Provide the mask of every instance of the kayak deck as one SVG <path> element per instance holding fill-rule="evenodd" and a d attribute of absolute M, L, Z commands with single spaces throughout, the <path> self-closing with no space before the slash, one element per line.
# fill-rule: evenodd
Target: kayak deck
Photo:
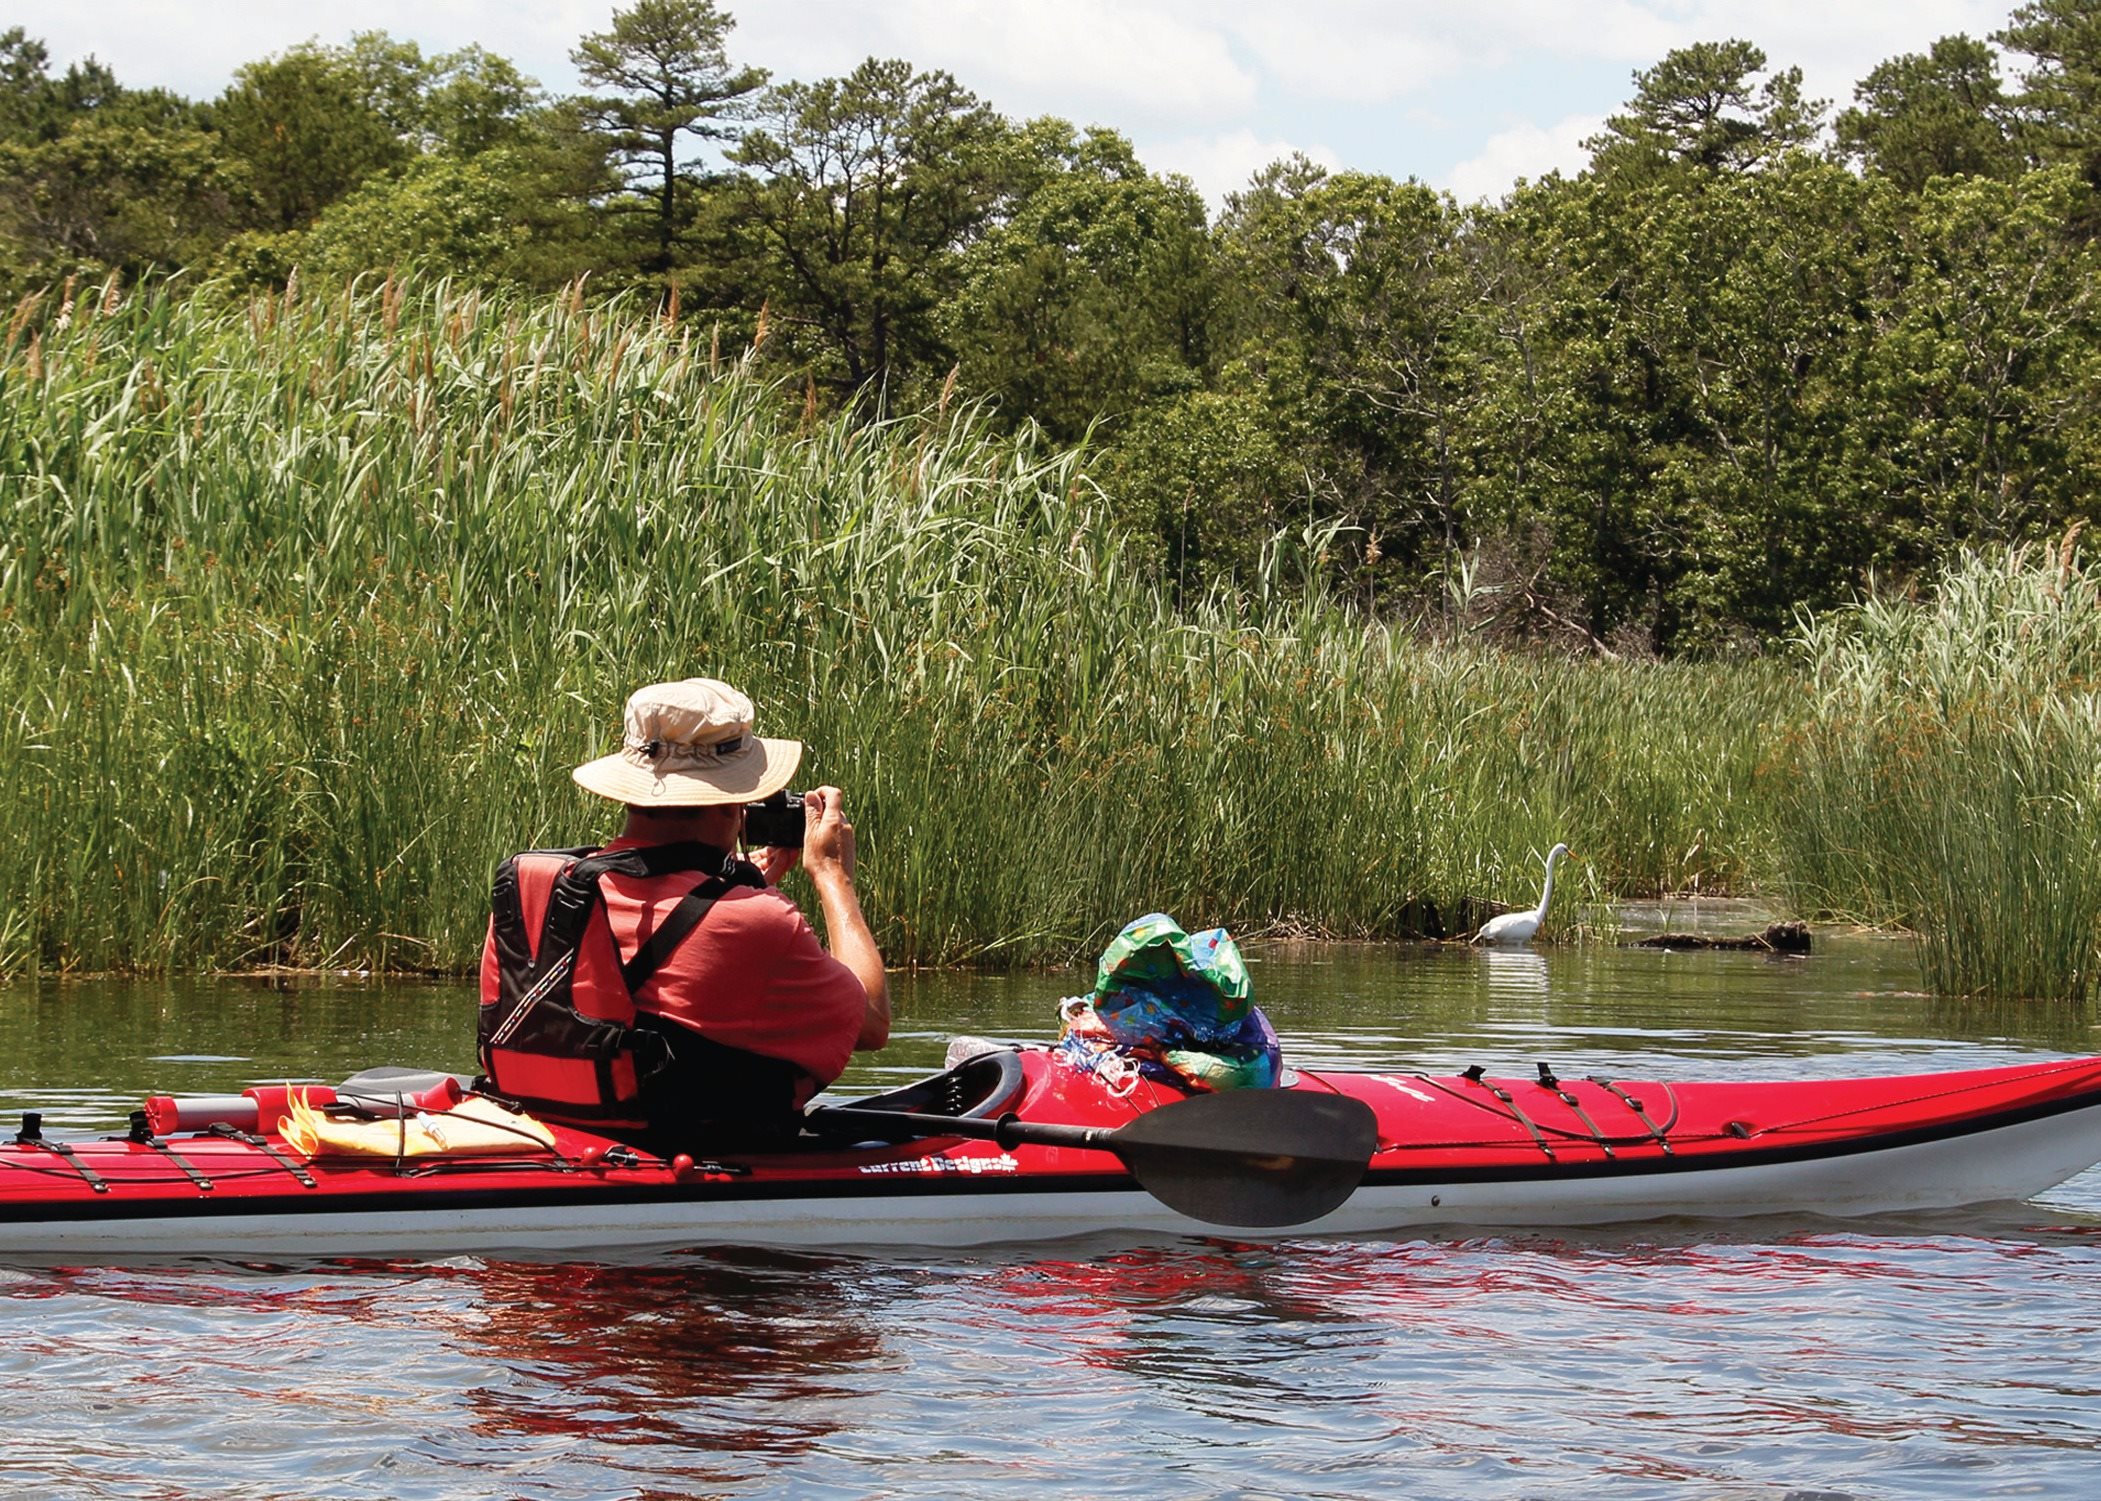
<path fill-rule="evenodd" d="M 937 1135 L 910 1142 L 809 1141 L 798 1151 L 665 1160 L 560 1126 L 551 1149 L 458 1158 L 303 1157 L 273 1131 L 221 1125 L 163 1135 L 0 1144 L 0 1254 L 306 1255 L 609 1250 L 742 1243 L 842 1248 L 984 1243 L 1113 1231 L 1188 1233 L 1208 1229 L 1150 1198 L 1110 1152 L 1071 1146 L 1015 1146 Z M 1289 1087 L 1352 1096 L 1376 1112 L 1379 1141 L 1355 1195 L 1304 1230 L 1371 1234 L 1440 1224 L 1585 1225 L 1674 1215 L 1865 1214 L 2027 1198 L 2101 1160 L 2101 1057 L 1940 1074 L 1818 1081 L 1713 1083 L 1301 1071 Z M 1148 1082 L 1122 1099 L 1039 1048 L 997 1054 L 867 1104 L 943 1115 L 1015 1113 L 1031 1122 L 1116 1127 L 1183 1096 Z"/>

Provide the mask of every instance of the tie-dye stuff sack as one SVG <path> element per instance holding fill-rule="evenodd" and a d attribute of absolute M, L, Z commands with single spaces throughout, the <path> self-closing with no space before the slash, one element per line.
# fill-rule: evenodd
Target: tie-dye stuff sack
<path fill-rule="evenodd" d="M 1146 1076 L 1198 1091 L 1274 1086 L 1281 1074 L 1281 1050 L 1275 1032 L 1253 1000 L 1247 970 L 1236 944 L 1223 928 L 1188 935 L 1172 917 L 1155 912 L 1126 925 L 1100 956 L 1093 995 L 1065 1003 L 1066 1034 L 1060 1045 L 1069 1062 L 1098 1073 L 1113 1084 Z"/>

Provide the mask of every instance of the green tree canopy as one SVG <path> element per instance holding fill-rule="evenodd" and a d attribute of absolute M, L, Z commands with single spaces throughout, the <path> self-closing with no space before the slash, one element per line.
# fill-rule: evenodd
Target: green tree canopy
<path fill-rule="evenodd" d="M 1624 113 L 1608 118 L 1606 131 L 1586 143 L 1595 155 L 1594 166 L 1633 166 L 1646 162 L 1681 162 L 1711 170 L 1739 170 L 1759 164 L 1781 150 L 1804 147 L 1815 139 L 1826 105 L 1802 97 L 1800 68 L 1775 71 L 1754 87 L 1753 78 L 1767 68 L 1766 53 L 1748 41 L 1731 40 L 1696 44 L 1669 52 L 1655 67 L 1635 74 L 1636 93 Z"/>
<path fill-rule="evenodd" d="M 325 209 L 295 249 L 301 267 L 346 279 L 364 272 L 415 268 L 481 281 L 553 286 L 588 268 L 589 220 L 583 205 L 553 190 L 544 156 L 523 148 L 496 147 L 468 156 L 436 151 L 416 159 L 398 173 L 378 175 Z"/>
<path fill-rule="evenodd" d="M 187 101 L 164 89 L 136 90 L 121 85 L 111 70 L 92 56 L 72 63 L 62 76 L 50 76 L 48 48 L 17 26 L 0 34 L 0 140 L 54 141 L 76 122 L 91 116 L 102 123 L 179 132 L 199 125 L 198 110 Z"/>
<path fill-rule="evenodd" d="M 308 43 L 240 69 L 233 84 L 212 106 L 209 117 L 231 155 L 246 167 L 255 195 L 257 229 L 285 230 L 303 227 L 331 203 L 378 172 L 400 166 L 412 154 L 392 119 L 373 101 L 371 82 L 362 69 L 340 51 Z"/>
<path fill-rule="evenodd" d="M 384 119 L 402 141 L 417 150 L 469 155 L 501 145 L 517 145 L 526 132 L 528 117 L 545 102 L 538 84 L 505 58 L 476 45 L 428 57 L 415 42 L 397 40 L 381 30 L 355 33 L 348 47 L 334 53 L 360 79 L 363 102 Z"/>
<path fill-rule="evenodd" d="M 1144 169 L 1127 138 L 1097 127 L 1079 133 L 1061 119 L 1033 121 L 1017 135 L 1011 205 L 963 255 L 957 294 L 935 312 L 944 340 L 954 349 L 970 388 L 996 395 L 1012 420 L 1035 420 L 1060 440 L 1075 440 L 1099 417 L 1124 413 L 1151 397 L 1192 386 L 1205 362 L 1210 302 L 1215 295 L 1205 205 L 1186 178 L 1158 178 Z"/>
<path fill-rule="evenodd" d="M 939 337 L 935 313 L 955 291 L 963 275 L 960 255 L 1008 200 L 1016 158 L 1012 127 L 945 72 L 917 73 L 907 62 L 870 59 L 845 78 L 775 87 L 762 100 L 758 121 L 731 156 L 753 173 L 741 208 L 758 264 L 756 279 L 794 357 L 807 362 L 814 377 L 849 397 L 879 382 L 888 388 L 936 366 L 945 371 L 954 354 Z"/>
<path fill-rule="evenodd" d="M 468 157 L 501 146 L 516 146 L 528 136 L 530 119 L 546 104 L 538 82 L 522 73 L 513 62 L 476 45 L 440 55 L 432 64 L 432 75 L 422 103 L 422 128 L 426 139 L 433 148 Z"/>
<path fill-rule="evenodd" d="M 1232 357 L 1268 395 L 1282 430 L 1306 435 L 1319 452 L 1302 456 L 1310 489 L 1327 511 L 1359 527 L 1367 555 L 1418 564 L 1460 539 L 1459 484 L 1453 445 L 1469 379 L 1464 350 L 1472 294 L 1454 250 L 1462 219 L 1450 201 L 1420 183 L 1355 172 L 1329 173 L 1300 156 L 1270 166 L 1230 200 L 1218 230 L 1221 258 L 1234 287 L 1234 315 L 1223 336 Z"/>
<path fill-rule="evenodd" d="M 18 245 L 16 275 L 31 277 L 110 267 L 134 275 L 154 270 L 170 271 L 208 260 L 245 214 L 249 204 L 246 179 L 239 163 L 226 160 L 215 137 L 194 129 L 155 131 L 88 117 L 51 140 L 0 143 L 0 238 Z"/>
<path fill-rule="evenodd" d="M 1270 534 L 1309 510 L 1304 474 L 1260 394 L 1243 391 L 1195 391 L 1150 404 L 1134 415 L 1104 459 L 1103 481 L 1121 516 L 1155 551 L 1169 586 L 1183 598 L 1199 595 L 1216 580 L 1251 577 Z"/>
<path fill-rule="evenodd" d="M 106 66 L 90 56 L 52 77 L 47 48 L 17 27 L 0 34 L 0 263 L 17 282 L 107 268 L 133 273 L 175 269 L 207 259 L 237 224 L 250 203 L 246 173 L 227 158 L 218 139 L 200 130 L 196 108 L 168 91 L 126 89 Z"/>
<path fill-rule="evenodd" d="M 2019 156 L 2009 137 L 2010 109 L 1997 69 L 1997 56 L 1987 43 L 1959 35 L 1938 39 L 1927 54 L 1906 54 L 1879 65 L 1855 89 L 1856 106 L 1839 114 L 1834 126 L 1840 152 L 1887 176 L 1908 191 L 1917 191 L 1932 177 L 1955 175 L 2006 176 L 2019 169 Z"/>
<path fill-rule="evenodd" d="M 2069 518 L 2095 516 L 2101 483 L 2095 434 L 2101 419 L 2101 246 L 2067 226 L 2093 221 L 2093 192 L 2069 163 L 2004 182 L 1980 178 L 1939 179 L 1894 218 L 1887 248 L 1871 260 L 1877 271 L 1870 313 L 1876 328 L 1855 401 L 1853 425 L 1862 459 L 1881 469 L 1885 537 L 1905 571 L 1923 571 L 1956 545 L 2027 540 L 2061 529 Z"/>
<path fill-rule="evenodd" d="M 2015 8 L 2006 27 L 1994 35 L 1995 42 L 2027 59 L 2015 104 L 2022 141 L 2032 159 L 2040 163 L 2068 162 L 2080 167 L 2089 182 L 2101 186 L 2101 0 L 2029 0 Z"/>
<path fill-rule="evenodd" d="M 1954 35 L 1868 72 L 1819 153 L 1820 104 L 1748 41 L 1707 42 L 1663 55 L 1592 143 L 1592 164 L 1465 210 L 1420 183 L 1289 159 L 1259 172 L 1213 223 L 1189 182 L 1150 171 L 1115 130 L 1044 118 L 1016 125 L 949 75 L 873 58 L 845 76 L 759 91 L 762 74 L 729 61 L 730 0 L 618 0 L 609 24 L 577 45 L 585 97 L 548 98 L 509 61 L 477 46 L 439 54 L 377 30 L 251 62 L 211 104 L 126 86 L 92 56 L 61 66 L 21 27 L 0 30 L 0 284 L 18 294 L 80 272 L 146 274 L 192 267 L 255 284 L 421 267 L 473 282 L 671 286 L 679 314 L 759 342 L 811 402 L 896 412 L 949 391 L 989 398 L 998 421 L 1088 446 L 1093 474 L 1181 592 L 1281 576 L 1271 527 L 1319 539 L 1300 551 L 1385 612 L 1439 607 L 1449 578 L 1496 600 L 1494 629 L 1615 648 L 1704 649 L 1785 631 L 1797 607 L 1843 599 L 1867 577 L 1925 576 L 1957 545 L 2032 537 L 2101 511 L 2101 0 L 2015 0 L 1991 43 Z"/>
<path fill-rule="evenodd" d="M 725 122 L 740 117 L 745 100 L 766 82 L 763 69 L 730 67 L 725 41 L 735 22 L 710 0 L 638 0 L 632 7 L 615 12 L 611 29 L 584 37 L 571 57 L 588 85 L 611 92 L 578 101 L 585 120 L 604 137 L 614 157 L 653 198 L 657 247 L 651 269 L 667 273 L 674 264 L 680 221 L 680 188 L 692 178 L 681 152 L 686 140 L 732 139 L 736 132 Z"/>

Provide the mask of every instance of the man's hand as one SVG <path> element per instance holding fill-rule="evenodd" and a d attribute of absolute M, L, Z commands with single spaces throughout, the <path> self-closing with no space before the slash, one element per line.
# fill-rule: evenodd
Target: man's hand
<path fill-rule="evenodd" d="M 777 886 L 798 863 L 802 851 L 792 847 L 786 848 L 768 846 L 746 851 L 746 857 L 758 870 L 769 886 Z"/>
<path fill-rule="evenodd" d="M 854 889 L 855 843 L 853 826 L 845 818 L 841 791 L 827 785 L 804 793 L 805 835 L 802 861 L 818 894 L 825 919 L 830 952 L 857 975 L 866 996 L 866 1008 L 855 1050 L 880 1049 L 889 1037 L 891 1015 L 886 972 Z"/>
<path fill-rule="evenodd" d="M 842 878 L 850 884 L 854 879 L 856 850 L 853 825 L 844 816 L 842 793 L 837 787 L 823 786 L 804 793 L 805 838 L 802 854 L 805 867 L 815 883 L 832 876 Z"/>

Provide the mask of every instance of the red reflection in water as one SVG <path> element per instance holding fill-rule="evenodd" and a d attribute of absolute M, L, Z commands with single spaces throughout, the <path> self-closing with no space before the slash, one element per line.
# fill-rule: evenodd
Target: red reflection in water
<path fill-rule="evenodd" d="M 459 1337 L 525 1380 L 517 1386 L 480 1385 L 471 1393 L 482 1434 L 561 1434 L 617 1443 L 675 1442 L 686 1447 L 782 1455 L 806 1451 L 840 1426 L 829 1400 L 851 1395 L 836 1378 L 882 1359 L 884 1341 L 847 1296 L 853 1283 L 820 1263 L 754 1255 L 746 1262 L 713 1255 L 704 1262 L 649 1266 L 491 1263 L 452 1274 L 471 1283 L 473 1297 L 458 1308 Z M 720 1408 L 734 1398 L 736 1422 L 724 1422 Z"/>
<path fill-rule="evenodd" d="M 423 1335 L 456 1345 L 467 1380 L 455 1395 L 473 1415 L 465 1430 L 496 1452 L 517 1450 L 519 1439 L 662 1446 L 671 1454 L 800 1455 L 840 1428 L 844 1400 L 860 1396 L 839 1379 L 883 1360 L 884 1339 L 859 1309 L 853 1267 L 816 1258 L 728 1252 L 690 1261 L 637 1265 L 462 1261 L 425 1264 L 343 1259 L 298 1270 L 282 1267 L 47 1268 L 0 1286 L 0 1299 L 107 1297 L 136 1308 L 193 1309 L 207 1316 L 215 1387 L 228 1395 L 316 1410 L 343 1403 L 346 1388 L 369 1388 L 379 1411 L 397 1379 L 386 1358 L 424 1370 L 449 1364 Z M 132 1372 L 138 1392 L 195 1383 L 197 1364 L 181 1361 Z M 706 1461 L 680 1466 L 688 1478 L 709 1473 Z"/>

